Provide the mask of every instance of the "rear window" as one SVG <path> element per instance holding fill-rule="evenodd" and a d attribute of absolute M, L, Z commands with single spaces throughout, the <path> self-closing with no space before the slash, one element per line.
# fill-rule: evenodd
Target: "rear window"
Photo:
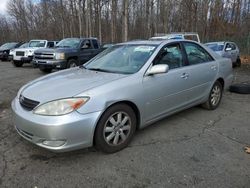
<path fill-rule="evenodd" d="M 99 47 L 97 40 L 92 40 L 93 45 L 95 49 L 98 49 Z"/>
<path fill-rule="evenodd" d="M 30 47 L 45 47 L 46 43 L 46 41 L 30 41 L 29 46 Z"/>

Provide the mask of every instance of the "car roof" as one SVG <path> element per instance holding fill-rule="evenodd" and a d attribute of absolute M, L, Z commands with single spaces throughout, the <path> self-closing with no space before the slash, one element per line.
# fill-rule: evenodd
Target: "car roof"
<path fill-rule="evenodd" d="M 236 44 L 234 42 L 228 41 L 216 41 L 212 42 L 204 43 L 206 44 L 222 44 L 228 43 L 232 43 Z"/>
<path fill-rule="evenodd" d="M 180 39 L 171 39 L 167 40 L 155 40 L 157 41 L 151 40 L 135 40 L 122 43 L 117 44 L 120 45 L 124 45 L 128 44 L 129 46 L 129 44 L 134 45 L 154 45 L 158 46 L 162 44 L 166 44 L 174 42 L 179 42 L 184 41 L 198 43 L 198 42 L 192 40 Z"/>

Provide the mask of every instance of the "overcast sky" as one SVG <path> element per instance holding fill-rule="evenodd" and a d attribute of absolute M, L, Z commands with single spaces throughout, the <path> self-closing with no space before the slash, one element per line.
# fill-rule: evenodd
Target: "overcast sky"
<path fill-rule="evenodd" d="M 7 3 L 9 0 L 1 0 L 0 5 L 0 14 L 5 14 L 7 10 L 6 11 Z"/>

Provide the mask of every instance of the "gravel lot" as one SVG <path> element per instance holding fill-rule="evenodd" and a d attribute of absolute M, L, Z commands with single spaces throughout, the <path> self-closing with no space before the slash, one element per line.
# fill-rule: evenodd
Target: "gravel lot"
<path fill-rule="evenodd" d="M 10 106 L 11 101 L 15 96 L 19 88 L 27 82 L 43 75 L 38 69 L 34 69 L 29 65 L 19 68 L 14 68 L 10 62 L 0 62 L 0 145 L 0 187 L 116 187 L 230 187 L 250 187 L 250 155 L 245 153 L 243 148 L 250 144 L 250 95 L 243 95 L 225 92 L 220 107 L 214 111 L 208 111 L 199 107 L 195 107 L 174 115 L 137 132 L 135 137 L 129 147 L 117 153 L 108 155 L 96 151 L 92 148 L 67 153 L 57 154 L 42 149 L 22 139 L 15 131 L 12 122 L 12 116 Z M 235 76 L 235 82 L 250 81 L 250 65 L 246 65 L 234 70 Z"/>

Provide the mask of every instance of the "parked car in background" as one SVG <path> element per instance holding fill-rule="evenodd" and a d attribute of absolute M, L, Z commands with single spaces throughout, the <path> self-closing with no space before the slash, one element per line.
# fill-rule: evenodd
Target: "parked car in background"
<path fill-rule="evenodd" d="M 8 60 L 11 61 L 13 60 L 13 55 L 16 53 L 14 52 L 20 48 L 27 48 L 29 44 L 27 41 L 26 43 L 25 43 L 14 49 L 10 50 L 8 57 Z"/>
<path fill-rule="evenodd" d="M 233 42 L 225 41 L 221 41 L 223 42 L 211 42 L 204 44 L 208 47 L 214 51 L 221 56 L 227 58 L 231 59 L 233 67 L 234 66 L 241 66 L 240 51 L 237 45 Z"/>
<path fill-rule="evenodd" d="M 43 72 L 49 73 L 50 72 L 54 69 L 64 69 L 73 67 L 78 66 L 84 63 L 85 63 L 103 50 L 100 47 L 99 41 L 95 38 L 67 38 L 62 40 L 57 44 L 55 48 L 51 49 L 42 49 L 36 50 L 34 54 L 33 65 L 37 67 Z"/>
<path fill-rule="evenodd" d="M 6 43 L 1 46 L 0 47 L 0 60 L 8 60 L 8 57 L 11 50 L 17 48 L 24 43 L 18 42 L 9 42 L 11 43 Z"/>
<path fill-rule="evenodd" d="M 200 39 L 198 33 L 188 32 L 179 32 L 181 33 L 177 33 L 163 34 L 156 34 L 156 36 L 154 37 L 152 37 L 148 40 L 163 40 L 178 39 L 183 39 L 192 40 L 198 42 L 200 42 Z"/>
<path fill-rule="evenodd" d="M 52 48 L 56 45 L 57 41 L 38 40 L 31 40 L 29 43 L 28 47 L 24 48 L 20 48 L 17 50 L 15 50 L 15 53 L 13 55 L 13 65 L 17 67 L 21 67 L 24 63 L 30 63 L 32 61 L 34 53 L 34 51 L 40 48 Z"/>
<path fill-rule="evenodd" d="M 118 44 L 105 50 L 85 64 L 68 70 L 56 72 L 28 83 L 20 89 L 12 104 L 14 123 L 17 131 L 22 137 L 39 146 L 53 151 L 62 152 L 93 146 L 104 152 L 111 153 L 119 151 L 128 145 L 134 135 L 135 131 L 174 113 L 200 104 L 210 110 L 216 109 L 220 104 L 223 90 L 228 88 L 233 79 L 232 68 L 229 59 L 223 58 L 199 43 L 185 40 L 167 40 L 163 41 L 135 41 Z"/>

